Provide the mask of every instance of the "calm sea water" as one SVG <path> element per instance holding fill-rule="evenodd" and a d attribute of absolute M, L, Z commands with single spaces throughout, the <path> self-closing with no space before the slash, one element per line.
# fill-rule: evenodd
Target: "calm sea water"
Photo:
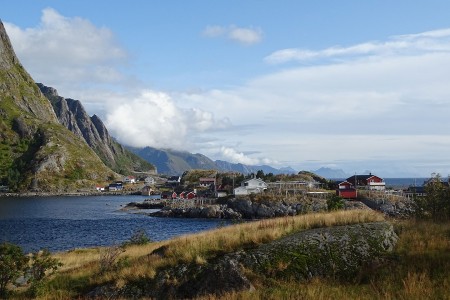
<path fill-rule="evenodd" d="M 155 241 L 163 240 L 184 234 L 197 232 L 215 228 L 222 224 L 222 220 L 160 218 L 156 218 L 119 210 L 129 202 L 139 202 L 145 200 L 144 196 L 91 196 L 89 197 L 43 197 L 21 198 L 0 198 L 0 242 L 7 241 L 21 246 L 25 252 L 37 251 L 45 247 L 52 252 L 84 247 L 105 246 L 121 243 L 129 239 L 133 233 L 139 230 L 144 230 L 151 239 Z"/>

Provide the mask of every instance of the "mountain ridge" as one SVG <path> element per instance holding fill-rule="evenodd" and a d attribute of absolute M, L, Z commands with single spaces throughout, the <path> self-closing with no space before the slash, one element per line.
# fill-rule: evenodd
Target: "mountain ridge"
<path fill-rule="evenodd" d="M 50 102 L 41 92 L 35 82 L 21 64 L 15 53 L 3 24 L 0 19 L 0 185 L 8 186 L 11 191 L 21 191 L 64 192 L 92 186 L 97 182 L 114 178 L 118 175 L 107 167 L 86 143 L 70 131 L 60 124 Z"/>
<path fill-rule="evenodd" d="M 160 149 L 152 147 L 136 148 L 132 147 L 128 147 L 128 149 L 154 165 L 159 173 L 170 175 L 180 175 L 186 171 L 195 169 L 224 171 L 237 172 L 244 174 L 256 173 L 258 170 L 262 170 L 266 173 L 281 174 L 291 174 L 298 173 L 294 169 L 287 167 L 279 169 L 266 165 L 253 166 L 236 163 L 232 163 L 220 160 L 214 161 L 203 154 L 197 153 L 194 154 L 187 151 L 183 151 L 170 149 Z"/>
<path fill-rule="evenodd" d="M 127 175 L 131 174 L 135 171 L 142 172 L 154 172 L 154 166 L 125 148 L 111 137 L 106 127 L 100 118 L 94 114 L 91 118 L 82 105 L 81 101 L 60 96 L 55 88 L 49 87 L 41 83 L 36 83 L 41 91 L 51 103 L 59 121 L 63 125 L 75 134 L 86 141 L 86 142 L 96 153 L 107 166 L 116 172 L 122 174 Z"/>

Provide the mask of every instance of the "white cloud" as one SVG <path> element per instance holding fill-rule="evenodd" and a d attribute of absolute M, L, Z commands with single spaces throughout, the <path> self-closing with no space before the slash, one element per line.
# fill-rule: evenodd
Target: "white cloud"
<path fill-rule="evenodd" d="M 255 78 L 242 86 L 226 90 L 214 90 L 195 95 L 187 95 L 185 100 L 209 111 L 214 111 L 217 118 L 228 116 L 239 132 L 227 132 L 221 135 L 222 143 L 228 147 L 237 143 L 240 148 L 260 150 L 263 156 L 276 158 L 287 163 L 300 162 L 314 159 L 320 167 L 320 161 L 355 167 L 352 163 L 377 165 L 386 172 L 405 174 L 405 170 L 427 175 L 434 170 L 442 173 L 449 162 L 442 143 L 449 140 L 450 88 L 448 81 L 450 77 L 450 30 L 444 30 L 401 36 L 382 42 L 369 42 L 344 48 L 332 47 L 319 52 L 310 51 L 302 54 L 301 59 L 309 56 L 314 58 L 308 66 L 296 66 Z M 245 160 L 239 152 L 228 152 L 229 157 Z M 427 171 L 419 162 L 429 160 Z M 398 163 L 393 171 L 390 167 L 395 159 Z"/>
<path fill-rule="evenodd" d="M 346 47 L 336 46 L 316 51 L 304 49 L 299 49 L 295 48 L 278 50 L 266 57 L 265 61 L 272 64 L 285 63 L 291 61 L 297 61 L 299 62 L 322 59 L 340 59 L 352 56 L 386 56 L 409 55 L 415 55 L 433 52 L 450 52 L 450 29 L 442 29 L 418 34 L 395 36 L 384 42 L 376 41 L 363 43 Z"/>
<path fill-rule="evenodd" d="M 255 165 L 268 164 L 275 163 L 275 162 L 267 158 L 257 158 L 251 157 L 242 152 L 240 152 L 230 147 L 222 146 L 219 151 L 219 155 L 223 160 L 228 161 L 234 163 L 239 163 L 247 165 Z"/>
<path fill-rule="evenodd" d="M 92 85 L 98 83 L 116 83 L 125 79 L 120 69 L 121 65 L 127 62 L 128 56 L 127 52 L 116 41 L 113 33 L 108 28 L 98 28 L 89 21 L 78 17 L 71 18 L 65 17 L 52 8 L 43 9 L 40 23 L 37 27 L 23 29 L 9 23 L 4 24 L 14 47 L 16 54 L 35 80 L 53 86 L 66 86 L 68 82 L 81 85 Z"/>
<path fill-rule="evenodd" d="M 251 45 L 256 44 L 262 41 L 263 37 L 263 33 L 261 29 L 257 28 L 249 28 L 239 27 L 232 25 L 227 27 L 215 25 L 213 26 L 207 26 L 203 32 L 203 35 L 210 38 L 225 37 L 231 40 L 239 43 L 245 45 Z"/>
<path fill-rule="evenodd" d="M 151 146 L 159 148 L 169 148 L 184 149 L 189 148 L 198 134 L 207 130 L 213 130 L 222 129 L 229 126 L 229 122 L 225 120 L 216 121 L 212 113 L 196 108 L 186 109 L 182 109 L 176 105 L 172 98 L 167 94 L 148 90 L 143 92 L 135 98 L 114 103 L 110 103 L 106 109 L 106 124 L 111 133 L 120 141 L 128 145 L 138 147 Z"/>

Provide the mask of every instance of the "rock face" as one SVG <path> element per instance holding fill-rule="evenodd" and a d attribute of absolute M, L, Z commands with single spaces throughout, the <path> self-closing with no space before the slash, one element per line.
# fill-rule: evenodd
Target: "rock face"
<path fill-rule="evenodd" d="M 59 96 L 56 89 L 39 83 L 37 84 L 42 92 L 50 101 L 60 123 L 76 135 L 85 140 L 87 144 L 91 147 L 108 167 L 119 173 L 128 174 L 134 171 L 140 171 L 144 172 L 153 171 L 154 167 L 149 163 L 128 150 L 118 143 L 109 135 L 108 131 L 99 117 L 95 115 L 91 117 L 88 115 L 80 101 Z"/>
<path fill-rule="evenodd" d="M 246 267 L 278 277 L 300 280 L 308 279 L 316 276 L 349 279 L 355 278 L 361 271 L 361 267 L 372 262 L 384 253 L 392 251 L 398 239 L 391 224 L 386 223 L 369 223 L 347 226 L 340 226 L 328 228 L 314 229 L 291 235 L 269 244 L 263 245 L 240 256 L 239 260 Z"/>
<path fill-rule="evenodd" d="M 370 264 L 381 261 L 385 254 L 393 250 L 398 238 L 390 224 L 383 222 L 313 229 L 296 233 L 252 249 L 244 250 L 214 258 L 202 264 L 183 264 L 160 271 L 153 280 L 144 284 L 140 282 L 135 284 L 129 283 L 121 292 L 121 296 L 128 297 L 132 291 L 134 297 L 149 297 L 158 299 L 177 298 L 195 298 L 213 294 L 217 296 L 232 292 L 250 290 L 255 289 L 246 274 L 265 279 L 278 278 L 289 280 L 302 281 L 308 280 L 314 277 L 336 278 L 346 281 L 355 280 Z M 164 249 L 151 254 L 154 255 L 163 255 Z"/>
<path fill-rule="evenodd" d="M 415 213 L 415 202 L 411 199 L 405 198 L 401 199 L 397 199 L 397 201 L 392 201 L 385 199 L 370 199 L 366 198 L 361 200 L 364 204 L 373 209 L 380 211 L 386 215 L 391 217 L 400 218 L 408 218 Z"/>
<path fill-rule="evenodd" d="M 290 204 L 282 202 L 273 202 L 269 201 L 265 202 L 252 202 L 251 200 L 242 198 L 236 198 L 230 199 L 224 204 L 220 205 L 210 205 L 202 207 L 174 208 L 165 208 L 159 211 L 149 214 L 150 216 L 165 217 L 209 218 L 232 219 L 260 219 L 295 215 L 308 212 L 316 212 L 328 210 L 326 200 L 323 199 Z"/>
<path fill-rule="evenodd" d="M 106 180 L 117 175 L 103 164 L 96 154 L 90 149 L 86 143 L 60 124 L 49 100 L 45 98 L 33 80 L 20 63 L 15 54 L 4 27 L 0 21 L 0 185 L 7 185 L 11 191 L 26 191 L 32 189 L 45 192 L 72 190 L 81 187 L 94 185 L 93 180 Z"/>

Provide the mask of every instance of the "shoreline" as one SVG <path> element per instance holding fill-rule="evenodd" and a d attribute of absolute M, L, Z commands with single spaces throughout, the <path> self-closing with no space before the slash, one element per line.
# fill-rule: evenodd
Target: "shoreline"
<path fill-rule="evenodd" d="M 55 197 L 59 196 L 64 197 L 69 197 L 92 196 L 118 196 L 137 195 L 141 195 L 141 191 L 133 191 L 111 192 L 99 192 L 94 192 L 35 192 L 13 193 L 0 193 L 0 198 L 21 197 Z"/>

